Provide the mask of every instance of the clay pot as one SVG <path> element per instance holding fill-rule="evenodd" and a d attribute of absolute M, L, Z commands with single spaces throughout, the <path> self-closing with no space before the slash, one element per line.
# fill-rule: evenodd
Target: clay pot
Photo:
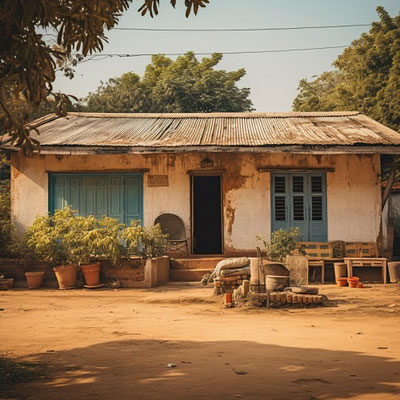
<path fill-rule="evenodd" d="M 59 285 L 59 289 L 71 289 L 76 288 L 77 274 L 77 266 L 72 264 L 68 264 L 70 265 L 64 265 L 58 266 L 53 268 Z"/>
<path fill-rule="evenodd" d="M 351 278 L 347 278 L 348 283 L 350 288 L 357 288 L 359 283 L 359 278 L 357 277 L 349 277 Z"/>
<path fill-rule="evenodd" d="M 338 286 L 343 287 L 347 286 L 347 278 L 337 278 L 336 281 Z"/>
<path fill-rule="evenodd" d="M 266 278 L 266 290 L 269 291 L 273 291 L 282 290 L 286 287 L 288 286 L 288 276 L 267 275 Z"/>
<path fill-rule="evenodd" d="M 87 286 L 98 286 L 100 283 L 99 272 L 100 274 L 100 264 L 98 263 L 94 263 L 96 264 L 92 264 L 81 266 L 81 269 L 84 275 L 85 281 Z"/>
<path fill-rule="evenodd" d="M 0 290 L 7 290 L 13 286 L 14 280 L 13 278 L 9 278 L 3 279 L 5 278 L 1 279 L 0 280 Z"/>
<path fill-rule="evenodd" d="M 28 288 L 33 289 L 37 289 L 41 287 L 44 275 L 44 271 L 38 271 L 34 272 L 26 272 L 25 275 L 27 280 Z"/>
<path fill-rule="evenodd" d="M 391 283 L 395 283 L 400 281 L 400 262 L 388 262 L 388 265 L 390 280 Z"/>

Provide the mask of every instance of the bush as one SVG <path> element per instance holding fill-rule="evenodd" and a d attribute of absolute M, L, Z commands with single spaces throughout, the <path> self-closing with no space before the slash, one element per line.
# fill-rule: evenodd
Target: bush
<path fill-rule="evenodd" d="M 11 221 L 11 203 L 10 188 L 10 184 L 8 180 L 4 181 L 1 181 L 0 186 L 0 257 L 6 257 L 13 256 L 16 251 L 16 248 L 14 238 L 14 229 L 13 225 Z"/>
<path fill-rule="evenodd" d="M 288 230 L 281 229 L 272 233 L 270 242 L 268 242 L 259 235 L 257 236 L 257 240 L 260 240 L 263 244 L 265 248 L 264 250 L 268 259 L 272 261 L 283 262 L 285 261 L 287 255 L 293 254 L 292 253 L 296 247 L 297 240 L 295 240 L 299 234 L 299 228 L 295 227 Z"/>
<path fill-rule="evenodd" d="M 145 257 L 158 257 L 166 254 L 167 240 L 168 235 L 163 234 L 160 224 L 150 227 L 141 227 L 140 222 L 136 220 L 131 222 L 130 226 L 124 229 L 122 236 L 126 241 L 127 249 L 129 254 L 138 255 Z"/>
<path fill-rule="evenodd" d="M 139 221 L 132 221 L 131 226 L 127 227 L 116 219 L 104 216 L 99 220 L 92 216 L 86 217 L 76 215 L 68 206 L 61 210 L 57 210 L 54 215 L 38 217 L 31 226 L 27 229 L 24 240 L 24 246 L 27 250 L 26 255 L 31 256 L 39 260 L 57 264 L 74 263 L 79 265 L 89 262 L 92 257 L 99 259 L 107 259 L 114 265 L 118 264 L 122 258 L 128 255 L 139 255 L 143 257 L 156 257 L 166 254 L 166 236 L 162 233 L 160 225 L 147 228 L 141 226 Z"/>

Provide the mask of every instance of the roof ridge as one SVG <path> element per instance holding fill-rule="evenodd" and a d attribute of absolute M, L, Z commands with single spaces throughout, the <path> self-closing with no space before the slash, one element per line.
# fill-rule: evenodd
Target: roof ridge
<path fill-rule="evenodd" d="M 83 112 L 68 112 L 67 116 L 89 117 L 96 118 L 218 118 L 216 117 L 225 118 L 291 118 L 295 117 L 299 118 L 320 117 L 335 117 L 356 116 L 362 113 L 358 111 L 331 111 L 333 112 L 324 111 L 322 112 L 253 112 L 226 112 L 204 113 L 105 113 Z"/>

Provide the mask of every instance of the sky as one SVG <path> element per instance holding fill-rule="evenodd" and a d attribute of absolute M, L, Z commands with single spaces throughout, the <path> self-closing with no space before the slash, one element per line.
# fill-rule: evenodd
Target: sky
<path fill-rule="evenodd" d="M 356 24 L 368 24 L 377 20 L 376 7 L 382 5 L 392 17 L 400 12 L 400 0 L 333 0 L 211 0 L 205 9 L 200 9 L 197 16 L 185 17 L 184 0 L 177 0 L 177 8 L 173 9 L 168 0 L 161 0 L 160 13 L 153 19 L 147 15 L 143 17 L 137 11 L 144 0 L 135 0 L 121 18 L 118 27 L 152 28 L 187 28 L 191 29 L 281 27 Z M 212 52 L 262 50 L 348 45 L 363 33 L 368 31 L 370 27 L 350 27 L 352 28 L 255 32 L 162 32 L 124 31 L 110 30 L 107 35 L 109 42 L 104 47 L 104 53 L 159 53 Z M 331 70 L 333 61 L 344 49 L 326 49 L 305 52 L 235 55 L 225 55 L 216 68 L 230 71 L 245 68 L 246 74 L 239 83 L 239 87 L 247 87 L 251 89 L 250 97 L 256 110 L 262 112 L 283 112 L 292 110 L 292 102 L 296 95 L 299 81 L 304 78 L 310 79 L 324 71 Z M 88 93 L 96 90 L 100 83 L 129 71 L 142 75 L 146 66 L 150 61 L 150 57 L 138 57 L 134 58 L 107 58 L 102 60 L 90 61 L 78 65 L 74 79 L 71 80 L 58 73 L 53 89 L 84 98 Z"/>

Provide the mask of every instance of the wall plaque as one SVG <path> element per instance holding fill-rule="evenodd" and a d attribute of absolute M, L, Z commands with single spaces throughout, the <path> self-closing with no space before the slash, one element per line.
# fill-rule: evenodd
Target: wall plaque
<path fill-rule="evenodd" d="M 147 181 L 148 183 L 148 187 L 164 187 L 169 186 L 168 175 L 148 175 Z"/>

